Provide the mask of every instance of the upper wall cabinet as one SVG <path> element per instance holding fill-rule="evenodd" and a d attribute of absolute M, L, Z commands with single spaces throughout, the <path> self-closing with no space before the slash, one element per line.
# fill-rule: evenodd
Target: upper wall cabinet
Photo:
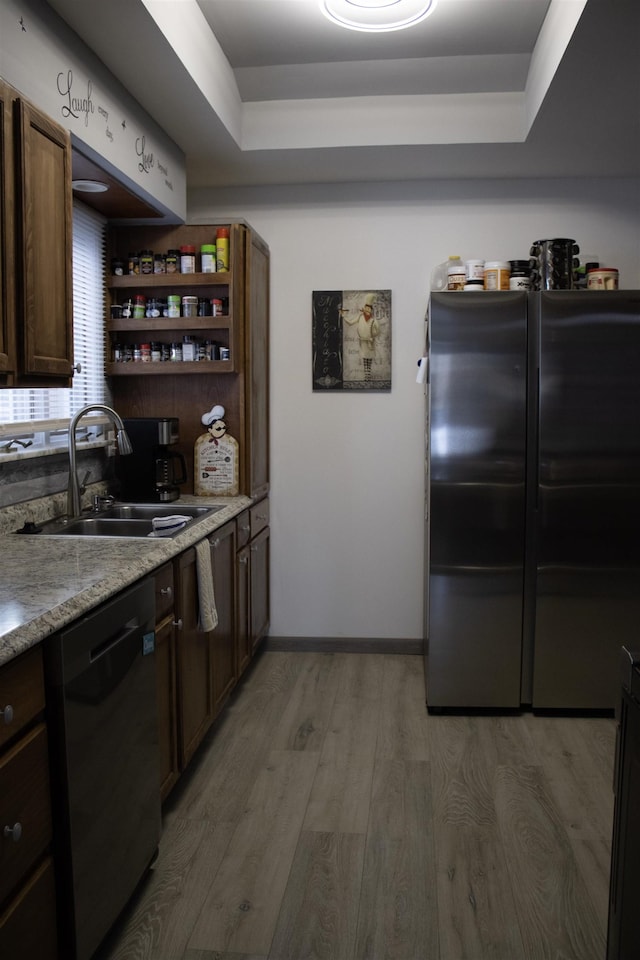
<path fill-rule="evenodd" d="M 0 108 L 2 112 L 0 163 L 1 214 L 0 285 L 0 385 L 11 387 L 70 386 L 73 355 L 71 147 L 69 134 L 0 79 Z"/>

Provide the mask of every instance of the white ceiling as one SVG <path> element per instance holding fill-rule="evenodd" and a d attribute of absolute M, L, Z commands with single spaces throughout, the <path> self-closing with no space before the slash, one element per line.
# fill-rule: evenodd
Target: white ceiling
<path fill-rule="evenodd" d="M 586 0 L 556 0 L 439 0 L 435 11 L 421 25 L 387 34 L 370 35 L 340 28 L 323 18 L 314 0 L 102 0 L 48 0 L 186 154 L 189 186 L 219 186 L 462 177 L 638 176 L 640 169 L 640 4 L 637 0 Z"/>

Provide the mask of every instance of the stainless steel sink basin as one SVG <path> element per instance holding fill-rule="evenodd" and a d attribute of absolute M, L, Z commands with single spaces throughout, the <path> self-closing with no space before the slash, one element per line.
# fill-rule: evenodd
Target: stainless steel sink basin
<path fill-rule="evenodd" d="M 189 518 L 184 525 L 169 532 L 162 533 L 163 538 L 170 538 L 221 510 L 223 506 L 204 506 L 177 503 L 165 504 L 127 504 L 113 503 L 102 510 L 71 519 L 61 518 L 44 523 L 38 534 L 48 536 L 143 538 L 151 536 L 153 529 L 153 519 L 177 516 Z"/>

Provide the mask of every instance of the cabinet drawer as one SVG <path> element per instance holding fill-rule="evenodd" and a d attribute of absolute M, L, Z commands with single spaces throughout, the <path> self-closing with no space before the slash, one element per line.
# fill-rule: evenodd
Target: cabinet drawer
<path fill-rule="evenodd" d="M 52 859 L 48 857 L 29 878 L 28 882 L 0 916 L 0 956 L 17 960 L 57 960 L 58 955 L 57 946 L 56 900 L 54 871 Z"/>
<path fill-rule="evenodd" d="M 46 847 L 51 838 L 51 819 L 46 728 L 40 723 L 22 739 L 15 744 L 0 760 L 0 903 L 14 890 Z M 20 825 L 21 835 L 18 840 L 4 834 L 5 827 L 15 828 L 16 823 Z"/>
<path fill-rule="evenodd" d="M 269 512 L 269 500 L 265 499 L 253 505 L 250 509 L 250 537 L 252 539 L 266 527 L 268 526 L 270 521 Z"/>
<path fill-rule="evenodd" d="M 172 563 L 168 563 L 154 572 L 155 592 L 155 610 L 156 624 L 165 618 L 174 607 L 174 591 L 173 568 Z"/>
<path fill-rule="evenodd" d="M 39 645 L 0 668 L 0 707 L 5 713 L 0 719 L 0 748 L 14 737 L 36 716 L 44 710 L 45 702 L 43 672 L 42 651 Z M 12 720 L 7 723 L 7 707 L 11 708 Z"/>

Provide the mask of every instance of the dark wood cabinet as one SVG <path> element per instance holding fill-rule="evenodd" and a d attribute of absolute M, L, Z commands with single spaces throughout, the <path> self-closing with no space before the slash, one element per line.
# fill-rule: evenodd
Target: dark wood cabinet
<path fill-rule="evenodd" d="M 52 823 L 47 731 L 44 722 L 45 698 L 41 647 L 35 647 L 0 669 L 0 801 L 0 956 L 26 960 L 52 960 L 58 956 L 55 888 L 51 855 Z"/>
<path fill-rule="evenodd" d="M 210 634 L 198 630 L 198 618 L 199 610 L 196 551 L 191 547 L 175 560 L 176 589 L 177 697 L 178 758 L 180 771 L 186 767 L 200 743 L 214 717 L 212 678 L 213 653 Z"/>
<path fill-rule="evenodd" d="M 212 535 L 210 542 L 213 580 L 218 623 L 211 635 L 212 653 L 212 675 L 214 716 L 218 716 L 238 678 L 235 635 L 236 625 L 236 608 L 235 604 L 236 590 L 235 576 L 236 530 L 235 522 L 231 521 L 222 526 Z"/>
<path fill-rule="evenodd" d="M 163 301 L 170 295 L 193 296 L 199 300 L 223 299 L 227 306 L 222 316 L 107 318 L 106 323 L 111 346 L 117 342 L 126 354 L 138 343 L 154 341 L 168 349 L 173 342 L 181 343 L 185 335 L 202 342 L 209 340 L 228 350 L 228 360 L 129 362 L 109 360 L 106 365 L 115 407 L 123 417 L 172 416 L 180 418 L 180 441 L 176 448 L 186 459 L 188 479 L 183 492 L 194 493 L 194 443 L 205 432 L 200 418 L 216 403 L 223 405 L 228 433 L 239 442 L 239 492 L 254 497 L 266 495 L 269 484 L 269 253 L 267 245 L 247 224 L 228 224 L 230 243 L 229 272 L 157 274 L 110 276 L 107 283 L 111 305 L 122 306 L 136 296 Z M 177 226 L 112 226 L 109 235 L 109 256 L 128 262 L 128 252 L 146 249 L 161 253 L 189 244 L 198 250 L 202 244 L 211 243 L 221 223 Z"/>
<path fill-rule="evenodd" d="M 2 144 L 0 150 L 0 188 L 2 192 L 2 216 L 0 262 L 0 385 L 11 387 L 70 386 L 73 362 L 72 230 L 71 147 L 69 133 L 26 100 L 10 86 L 0 81 Z"/>
<path fill-rule="evenodd" d="M 237 556 L 237 612 L 238 624 L 236 634 L 238 666 L 240 674 L 246 669 L 259 644 L 268 632 L 270 615 L 269 598 L 270 594 L 269 559 L 270 527 L 269 500 L 265 498 L 240 515 L 237 521 L 239 548 Z"/>
<path fill-rule="evenodd" d="M 155 572 L 156 625 L 155 630 L 158 694 L 161 799 L 164 800 L 179 777 L 177 727 L 176 694 L 176 662 L 174 612 L 174 592 L 173 563 L 168 563 Z"/>

